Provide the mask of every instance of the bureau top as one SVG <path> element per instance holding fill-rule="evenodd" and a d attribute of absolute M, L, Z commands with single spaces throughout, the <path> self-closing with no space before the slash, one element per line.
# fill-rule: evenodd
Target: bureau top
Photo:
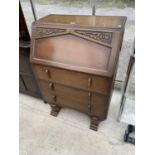
<path fill-rule="evenodd" d="M 37 23 L 53 24 L 66 25 L 71 24 L 75 25 L 92 26 L 114 28 L 120 28 L 124 27 L 125 23 L 127 18 L 124 16 L 97 16 L 81 15 L 51 15 L 53 14 L 46 16 L 38 20 Z"/>

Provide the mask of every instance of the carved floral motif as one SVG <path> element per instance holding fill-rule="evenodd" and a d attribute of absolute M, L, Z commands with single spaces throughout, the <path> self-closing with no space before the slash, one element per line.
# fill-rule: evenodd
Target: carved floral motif
<path fill-rule="evenodd" d="M 105 43 L 111 44 L 112 38 L 112 33 L 110 32 L 102 32 L 94 31 L 90 31 L 76 30 L 75 32 L 81 35 L 86 37 L 86 36 L 92 39 Z"/>
<path fill-rule="evenodd" d="M 50 28 L 49 28 L 35 28 L 34 32 L 33 33 L 35 37 L 39 37 L 52 36 L 58 35 L 66 31 L 65 30 L 65 29 Z"/>
<path fill-rule="evenodd" d="M 100 42 L 104 43 L 111 44 L 112 38 L 112 32 L 107 32 L 95 31 L 79 30 L 74 30 L 74 32 L 84 37 L 85 38 L 87 37 Z M 65 29 L 51 28 L 38 28 L 38 27 L 34 29 L 33 32 L 33 36 L 36 38 L 44 37 L 49 36 L 55 36 L 63 34 L 65 34 L 63 33 L 67 31 Z M 72 31 L 67 30 L 70 32 L 68 33 L 72 33 Z"/>

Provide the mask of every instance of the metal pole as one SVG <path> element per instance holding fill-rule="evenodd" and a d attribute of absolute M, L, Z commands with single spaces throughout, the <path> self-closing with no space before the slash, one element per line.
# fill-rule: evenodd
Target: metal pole
<path fill-rule="evenodd" d="M 35 22 L 37 20 L 35 8 L 33 2 L 33 0 L 30 0 L 30 2 L 33 14 Z"/>
<path fill-rule="evenodd" d="M 96 0 L 91 0 L 92 12 L 92 16 L 95 16 L 96 12 Z"/>

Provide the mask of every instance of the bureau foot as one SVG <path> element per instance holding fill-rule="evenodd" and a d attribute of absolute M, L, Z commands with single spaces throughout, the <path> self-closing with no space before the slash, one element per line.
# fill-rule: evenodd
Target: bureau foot
<path fill-rule="evenodd" d="M 51 109 L 52 107 L 51 111 L 50 115 L 51 113 L 51 115 L 56 117 L 58 114 L 61 108 L 57 105 L 51 105 Z"/>
<path fill-rule="evenodd" d="M 97 131 L 98 129 L 99 122 L 100 122 L 98 118 L 96 117 L 91 117 L 90 129 Z"/>

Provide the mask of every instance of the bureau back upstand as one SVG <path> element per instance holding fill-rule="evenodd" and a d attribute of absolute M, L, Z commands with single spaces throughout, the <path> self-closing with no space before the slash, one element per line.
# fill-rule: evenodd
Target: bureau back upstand
<path fill-rule="evenodd" d="M 31 52 L 30 60 L 32 64 L 34 73 L 37 81 L 44 100 L 52 106 L 51 115 L 57 116 L 61 108 L 64 107 L 72 108 L 89 115 L 91 119 L 90 128 L 96 131 L 100 121 L 106 119 L 111 96 L 114 84 L 114 80 L 118 64 L 118 60 L 122 42 L 126 17 L 98 16 L 85 16 L 63 15 L 49 15 L 37 21 L 32 24 L 32 29 Z"/>

